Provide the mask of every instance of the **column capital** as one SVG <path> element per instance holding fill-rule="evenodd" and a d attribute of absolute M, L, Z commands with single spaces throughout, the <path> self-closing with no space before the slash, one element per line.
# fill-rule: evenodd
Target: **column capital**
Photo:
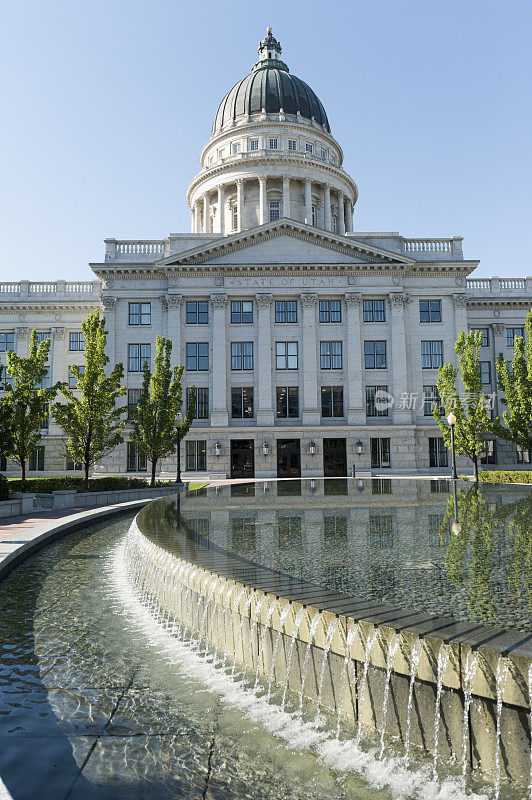
<path fill-rule="evenodd" d="M 244 178 L 242 177 L 237 177 L 235 180 L 236 185 L 238 186 L 242 186 L 244 183 Z"/>
<path fill-rule="evenodd" d="M 346 305 L 348 309 L 356 309 L 360 307 L 362 300 L 362 294 L 359 292 L 349 292 L 345 294 L 345 299 Z"/>
<path fill-rule="evenodd" d="M 54 340 L 63 340 L 64 338 L 65 332 L 65 328 L 63 327 L 53 327 L 52 330 Z"/>
<path fill-rule="evenodd" d="M 210 295 L 210 299 L 214 309 L 224 309 L 227 303 L 227 295 L 223 293 L 215 293 Z"/>
<path fill-rule="evenodd" d="M 257 305 L 259 309 L 268 309 L 271 307 L 273 299 L 273 295 L 268 293 L 260 293 L 256 295 L 256 299 Z"/>
<path fill-rule="evenodd" d="M 317 294 L 313 293 L 301 293 L 300 297 L 303 308 L 314 308 L 317 303 Z"/>
<path fill-rule="evenodd" d="M 504 323 L 494 323 L 493 322 L 492 327 L 494 334 L 499 335 L 503 335 L 505 332 L 505 327 L 506 327 Z"/>
<path fill-rule="evenodd" d="M 403 309 L 410 302 L 411 298 L 409 294 L 405 292 L 391 292 L 389 295 L 389 301 L 392 308 Z"/>
<path fill-rule="evenodd" d="M 465 293 L 457 293 L 453 295 L 453 304 L 455 308 L 467 308 L 468 295 Z"/>
<path fill-rule="evenodd" d="M 182 303 L 182 294 L 172 294 L 170 295 L 163 295 L 160 297 L 163 310 L 167 311 L 171 308 L 179 308 Z"/>
<path fill-rule="evenodd" d="M 17 328 L 16 329 L 17 339 L 18 339 L 22 340 L 27 338 L 29 333 L 29 329 L 26 327 L 19 327 Z"/>
<path fill-rule="evenodd" d="M 101 301 L 105 313 L 106 313 L 115 311 L 118 303 L 118 298 L 110 296 L 102 296 Z"/>

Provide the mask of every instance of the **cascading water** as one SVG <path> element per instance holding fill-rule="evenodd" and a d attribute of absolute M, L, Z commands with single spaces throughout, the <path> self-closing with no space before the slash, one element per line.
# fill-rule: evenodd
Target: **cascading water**
<path fill-rule="evenodd" d="M 332 643 L 332 641 L 338 625 L 338 619 L 334 618 L 329 624 L 326 635 L 319 678 L 317 701 L 317 709 L 316 716 L 318 716 L 321 704 L 325 671 Z"/>
<path fill-rule="evenodd" d="M 507 657 L 501 655 L 498 660 L 496 672 L 496 694 L 497 698 L 496 715 L 496 731 L 495 754 L 495 771 L 494 792 L 495 800 L 498 800 L 500 794 L 501 776 L 500 753 L 501 725 L 503 698 L 504 691 L 508 677 L 509 669 L 509 661 Z"/>
<path fill-rule="evenodd" d="M 368 673 L 370 662 L 370 656 L 378 635 L 378 628 L 377 628 L 367 637 L 365 648 L 365 657 L 362 680 L 360 686 L 360 692 L 358 700 L 358 725 L 356 737 L 357 746 L 360 742 L 362 730 L 362 709 L 365 692 L 367 689 Z"/>
<path fill-rule="evenodd" d="M 438 653 L 437 666 L 437 686 L 434 725 L 434 746 L 433 769 L 434 775 L 436 778 L 437 770 L 439 739 L 439 732 L 441 717 L 441 699 L 444 677 L 449 661 L 451 653 L 451 646 L 443 642 Z"/>
<path fill-rule="evenodd" d="M 359 625 L 357 622 L 348 632 L 346 640 L 346 644 L 340 689 L 339 694 L 339 700 L 337 714 L 337 730 L 336 735 L 339 739 L 340 733 L 341 720 L 345 699 L 345 695 L 346 691 L 349 686 L 349 666 L 352 662 L 350 653 L 351 647 L 357 636 L 359 631 Z M 356 673 L 354 679 L 354 687 L 356 690 Z"/>
<path fill-rule="evenodd" d="M 281 704 L 281 708 L 284 709 L 289 682 L 292 661 L 295 642 L 301 623 L 306 613 L 305 609 L 301 608 L 297 613 L 294 622 L 293 634 L 292 635 L 289 647 L 289 653 L 287 659 L 285 680 Z"/>
<path fill-rule="evenodd" d="M 270 669 L 268 677 L 268 687 L 267 698 L 269 701 L 271 694 L 271 690 L 273 678 L 279 646 L 284 624 L 288 615 L 291 610 L 291 605 L 287 604 L 282 611 L 279 620 L 277 633 L 273 649 Z"/>
<path fill-rule="evenodd" d="M 243 647 L 243 627 L 244 623 L 247 618 L 247 613 L 257 593 L 254 589 L 247 599 L 242 612 L 238 633 L 237 642 L 234 650 L 235 658 L 233 664 L 231 675 L 234 677 L 240 645 Z M 245 656 L 243 653 L 243 664 L 245 661 Z"/>
<path fill-rule="evenodd" d="M 394 634 L 391 638 L 389 643 L 387 657 L 387 664 L 386 679 L 383 697 L 383 701 L 381 717 L 382 717 L 381 740 L 380 758 L 383 757 L 385 745 L 385 737 L 387 722 L 387 710 L 390 682 L 393 665 L 400 641 L 400 634 Z"/>
<path fill-rule="evenodd" d="M 410 678 L 407 708 L 406 730 L 405 737 L 405 760 L 408 765 L 410 753 L 411 720 L 416 676 L 420 661 L 423 648 L 423 640 L 418 638 L 415 641 L 412 648 L 410 658 Z"/>
<path fill-rule="evenodd" d="M 257 660 L 257 664 L 255 672 L 255 677 L 254 688 L 258 687 L 259 680 L 260 668 L 262 660 L 267 633 L 270 627 L 272 617 L 275 609 L 279 603 L 278 599 L 271 601 L 267 612 L 259 645 Z"/>
<path fill-rule="evenodd" d="M 307 670 L 312 642 L 315 634 L 322 618 L 322 614 L 317 613 L 312 618 L 309 630 L 309 634 L 302 669 L 299 697 L 299 710 L 301 713 L 303 706 L 303 701 L 304 691 L 307 675 Z"/>
<path fill-rule="evenodd" d="M 463 717 L 462 754 L 462 772 L 465 777 L 469 759 L 469 713 L 472 700 L 473 684 L 476 675 L 478 664 L 478 651 L 471 651 L 467 654 L 463 681 L 464 689 L 464 713 Z"/>
<path fill-rule="evenodd" d="M 260 613 L 264 604 L 268 599 L 267 595 L 265 595 L 259 599 L 254 610 L 252 617 L 250 629 L 249 638 L 250 664 L 248 664 L 246 659 L 244 656 L 244 667 L 253 670 L 253 659 L 252 657 L 254 648 L 253 644 L 254 640 L 254 636 L 257 626 Z"/>

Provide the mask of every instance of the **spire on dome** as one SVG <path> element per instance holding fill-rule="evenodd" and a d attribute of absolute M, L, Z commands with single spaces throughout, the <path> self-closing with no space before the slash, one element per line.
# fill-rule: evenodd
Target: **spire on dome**
<path fill-rule="evenodd" d="M 273 37 L 271 26 L 268 26 L 266 36 L 260 43 L 258 49 L 259 61 L 253 66 L 253 70 L 271 66 L 288 71 L 287 65 L 279 58 L 282 51 L 281 43 Z"/>

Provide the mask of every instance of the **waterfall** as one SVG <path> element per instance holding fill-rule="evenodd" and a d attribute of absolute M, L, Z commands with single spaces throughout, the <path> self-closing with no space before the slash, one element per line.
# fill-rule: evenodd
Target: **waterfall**
<path fill-rule="evenodd" d="M 253 613 L 250 628 L 249 638 L 249 642 L 250 656 L 251 662 L 248 666 L 244 653 L 244 666 L 252 670 L 253 666 L 253 644 L 254 634 L 257 627 L 259 615 L 263 605 L 268 598 L 267 595 L 263 595 L 257 603 Z"/>
<path fill-rule="evenodd" d="M 478 663 L 478 651 L 471 651 L 467 654 L 463 681 L 464 693 L 464 709 L 463 724 L 462 747 L 462 772 L 465 777 L 469 758 L 469 713 L 472 700 L 473 682 L 477 671 Z"/>
<path fill-rule="evenodd" d="M 236 596 L 230 609 L 230 617 L 231 625 L 234 630 L 234 625 L 235 613 L 239 606 L 240 601 L 242 597 L 246 590 L 246 586 L 242 586 Z M 224 669 L 230 654 L 229 646 L 230 638 L 226 635 L 226 644 L 224 652 L 224 656 L 222 664 L 222 669 Z"/>
<path fill-rule="evenodd" d="M 254 589 L 247 599 L 241 616 L 237 640 L 234 650 L 234 658 L 231 676 L 234 677 L 234 675 L 237 663 L 239 647 L 242 645 L 243 655 L 243 664 L 245 664 L 245 656 L 243 646 L 243 626 L 247 617 L 247 613 L 255 596 L 258 592 Z"/>
<path fill-rule="evenodd" d="M 501 774 L 500 761 L 501 718 L 502 714 L 503 695 L 507 680 L 509 671 L 509 659 L 501 655 L 498 660 L 496 672 L 496 693 L 497 697 L 496 716 L 496 731 L 495 754 L 495 771 L 494 792 L 495 800 L 498 800 L 500 793 Z"/>
<path fill-rule="evenodd" d="M 434 778 L 437 774 L 437 767 L 439 740 L 439 730 L 441 718 L 441 698 L 444 675 L 449 662 L 451 651 L 451 646 L 443 642 L 438 652 L 437 667 L 437 686 L 435 710 L 434 725 L 434 751 L 433 766 Z"/>
<path fill-rule="evenodd" d="M 259 681 L 260 666 L 263 655 L 266 638 L 270 625 L 274 610 L 279 603 L 279 599 L 274 599 L 270 603 L 265 620 L 259 646 L 257 660 L 257 666 L 255 672 L 255 677 L 254 688 L 257 688 Z"/>
<path fill-rule="evenodd" d="M 281 708 L 284 709 L 286 696 L 289 682 L 290 672 L 295 642 L 301 623 L 306 612 L 304 607 L 297 612 L 294 622 L 294 628 L 289 647 L 289 654 L 287 659 L 285 680 L 282 698 Z"/>
<path fill-rule="evenodd" d="M 378 633 L 378 628 L 375 628 L 366 640 L 365 651 L 365 657 L 362 681 L 360 685 L 360 692 L 358 700 L 358 725 L 356 739 L 356 744 L 359 745 L 362 731 L 362 709 L 365 692 L 367 685 L 369 665 L 371 652 L 376 641 Z"/>
<path fill-rule="evenodd" d="M 329 624 L 326 635 L 319 678 L 317 701 L 317 706 L 316 717 L 318 717 L 321 703 L 324 677 L 325 673 L 325 670 L 334 634 L 338 625 L 338 618 L 334 618 Z"/>
<path fill-rule="evenodd" d="M 301 677 L 299 696 L 299 709 L 302 713 L 304 691 L 307 675 L 307 670 L 311 647 L 314 636 L 318 626 L 322 618 L 322 613 L 316 613 L 313 617 L 310 624 L 308 640 L 305 652 L 305 655 L 302 668 Z"/>
<path fill-rule="evenodd" d="M 418 638 L 414 643 L 411 651 L 410 662 L 410 679 L 408 700 L 407 707 L 407 714 L 405 740 L 405 754 L 406 762 L 408 765 L 410 750 L 411 718 L 413 703 L 415 680 L 420 661 L 423 648 L 423 640 Z"/>
<path fill-rule="evenodd" d="M 351 647 L 359 631 L 359 623 L 357 622 L 348 632 L 346 640 L 346 644 L 340 689 L 338 697 L 337 722 L 337 738 L 339 738 L 342 712 L 345 700 L 345 694 L 349 684 L 349 665 L 352 661 L 350 654 Z M 356 687 L 356 673 L 355 675 L 355 689 Z"/>
<path fill-rule="evenodd" d="M 279 624 L 273 649 L 268 681 L 268 688 L 267 699 L 269 700 L 271 693 L 271 688 L 275 667 L 277 654 L 283 627 L 285 620 L 292 608 L 292 606 L 288 603 L 287 603 L 280 615 Z"/>
<path fill-rule="evenodd" d="M 387 708 L 391 676 L 393 665 L 400 641 L 400 635 L 396 633 L 391 638 L 388 646 L 386 679 L 383 697 L 382 713 L 381 714 L 382 721 L 380 758 L 382 759 L 385 745 L 385 735 L 387 723 Z"/>

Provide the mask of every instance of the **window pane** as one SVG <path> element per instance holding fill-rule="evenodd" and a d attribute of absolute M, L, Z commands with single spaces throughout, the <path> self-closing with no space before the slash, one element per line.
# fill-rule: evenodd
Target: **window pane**
<path fill-rule="evenodd" d="M 341 322 L 341 302 L 338 300 L 334 300 L 330 302 L 330 321 L 336 323 Z"/>
<path fill-rule="evenodd" d="M 244 301 L 242 304 L 242 323 L 253 323 L 253 303 L 250 301 Z"/>
<path fill-rule="evenodd" d="M 197 324 L 197 302 L 186 302 L 186 324 Z"/>
<path fill-rule="evenodd" d="M 197 370 L 197 347 L 196 343 L 186 343 L 186 366 L 187 370 L 193 371 Z"/>
<path fill-rule="evenodd" d="M 129 325 L 140 325 L 140 307 L 138 303 L 129 303 Z"/>
<path fill-rule="evenodd" d="M 386 368 L 386 341 L 376 341 L 375 344 L 375 354 L 376 352 L 375 367 L 378 369 L 382 369 Z"/>
<path fill-rule="evenodd" d="M 282 342 L 276 342 L 276 369 L 286 369 L 287 364 L 286 351 L 286 343 Z"/>
<path fill-rule="evenodd" d="M 198 353 L 198 371 L 208 371 L 209 367 L 209 345 L 207 342 L 197 343 Z"/>
<path fill-rule="evenodd" d="M 373 302 L 372 300 L 363 300 L 363 322 L 372 322 L 374 317 Z"/>
<path fill-rule="evenodd" d="M 243 387 L 242 390 L 242 400 L 243 418 L 251 418 L 254 416 L 253 395 L 253 387 Z"/>
<path fill-rule="evenodd" d="M 275 301 L 275 323 L 284 323 L 286 320 L 286 307 L 284 301 Z"/>
<path fill-rule="evenodd" d="M 385 304 L 384 300 L 374 300 L 374 318 L 375 322 L 385 322 Z"/>
<path fill-rule="evenodd" d="M 441 322 L 441 300 L 430 300 L 430 316 L 431 322 Z"/>
<path fill-rule="evenodd" d="M 197 302 L 197 320 L 198 324 L 208 324 L 208 305 L 207 301 Z"/>
<path fill-rule="evenodd" d="M 329 301 L 319 301 L 319 323 L 328 323 L 330 320 L 330 316 Z"/>
<path fill-rule="evenodd" d="M 322 386 L 321 391 L 321 410 L 322 416 L 327 418 L 332 416 L 332 387 Z"/>
<path fill-rule="evenodd" d="M 277 417 L 282 418 L 287 418 L 288 403 L 287 392 L 287 387 L 276 387 L 276 395 Z"/>
<path fill-rule="evenodd" d="M 297 301 L 286 301 L 286 323 L 297 323 Z"/>
<path fill-rule="evenodd" d="M 242 370 L 242 343 L 237 342 L 233 342 L 231 345 L 231 370 Z"/>
<path fill-rule="evenodd" d="M 140 309 L 141 307 L 140 316 L 140 325 L 146 325 L 151 324 L 151 303 L 142 303 Z"/>
<path fill-rule="evenodd" d="M 243 354 L 243 359 L 242 368 L 245 370 L 253 370 L 253 342 L 242 342 Z"/>
<path fill-rule="evenodd" d="M 343 387 L 332 387 L 333 391 L 333 417 L 343 417 Z"/>
<path fill-rule="evenodd" d="M 429 301 L 419 300 L 420 323 L 426 323 L 430 321 L 429 310 Z"/>
<path fill-rule="evenodd" d="M 231 412 L 232 418 L 242 418 L 242 392 L 241 388 L 231 388 Z"/>
<path fill-rule="evenodd" d="M 364 348 L 365 368 L 370 369 L 375 368 L 375 343 L 372 341 L 364 341 Z"/>
<path fill-rule="evenodd" d="M 288 417 L 292 418 L 296 418 L 299 416 L 298 387 L 288 387 Z"/>

